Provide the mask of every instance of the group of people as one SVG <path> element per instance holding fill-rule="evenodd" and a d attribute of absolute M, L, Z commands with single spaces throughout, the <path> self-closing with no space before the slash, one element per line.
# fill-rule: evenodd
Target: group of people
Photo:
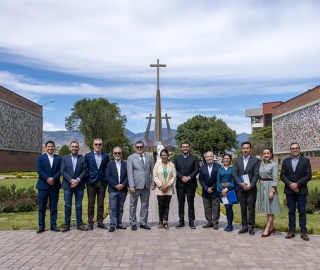
<path fill-rule="evenodd" d="M 267 213 L 267 224 L 261 237 L 267 237 L 275 233 L 274 220 L 274 215 L 281 213 L 277 187 L 278 183 L 278 165 L 272 159 L 272 154 L 269 148 L 264 149 L 262 161 L 251 155 L 251 142 L 242 142 L 241 149 L 242 155 L 236 158 L 234 165 L 230 154 L 224 154 L 222 158 L 222 166 L 214 162 L 214 155 L 210 151 L 205 154 L 206 163 L 200 167 L 198 158 L 190 153 L 190 143 L 184 142 L 181 146 L 181 154 L 175 157 L 173 163 L 169 161 L 169 152 L 164 147 L 160 152 L 160 160 L 154 164 L 152 156 L 144 151 L 144 144 L 141 140 L 135 143 L 135 153 L 129 156 L 126 162 L 121 160 L 122 152 L 121 147 L 114 147 L 113 152 L 113 160 L 109 162 L 109 155 L 101 151 L 103 145 L 102 139 L 95 139 L 93 145 L 93 151 L 83 156 L 79 155 L 79 142 L 73 141 L 70 145 L 70 154 L 60 157 L 54 154 L 55 145 L 53 141 L 46 142 L 46 153 L 38 157 L 37 164 L 37 170 L 39 177 L 37 185 L 39 197 L 39 226 L 38 233 L 43 232 L 45 227 L 45 214 L 48 198 L 50 205 L 50 230 L 58 232 L 56 221 L 57 217 L 57 207 L 60 185 L 60 173 L 63 177 L 62 186 L 64 190 L 65 210 L 65 225 L 61 231 L 65 232 L 70 230 L 70 221 L 73 195 L 75 195 L 75 202 L 77 226 L 77 230 L 93 230 L 95 201 L 97 201 L 97 228 L 108 229 L 103 222 L 104 202 L 107 185 L 109 194 L 109 212 L 110 220 L 109 231 L 112 232 L 116 229 L 127 229 L 122 223 L 123 209 L 129 186 L 130 196 L 129 221 L 132 230 L 137 231 L 137 205 L 139 198 L 141 203 L 139 224 L 142 229 L 150 230 L 148 223 L 148 215 L 150 191 L 154 189 L 157 196 L 159 217 L 158 229 L 169 229 L 168 217 L 171 199 L 173 194 L 177 193 L 179 221 L 175 228 L 185 227 L 185 201 L 187 197 L 189 227 L 196 230 L 194 201 L 197 184 L 197 175 L 202 189 L 202 196 L 206 223 L 201 227 L 219 229 L 220 203 L 224 202 L 228 224 L 224 230 L 228 232 L 233 231 L 233 203 L 240 203 L 242 227 L 238 234 L 247 233 L 254 236 L 256 200 L 258 212 Z M 307 183 L 311 178 L 311 168 L 309 159 L 300 155 L 300 145 L 293 142 L 290 146 L 291 156 L 283 161 L 280 176 L 285 185 L 284 191 L 289 211 L 289 231 L 285 238 L 289 239 L 295 236 L 296 222 L 296 207 L 299 213 L 299 223 L 302 240 L 310 240 L 307 234 L 305 205 L 308 192 Z M 88 202 L 88 227 L 83 227 L 82 222 L 82 202 L 86 182 L 87 186 Z M 257 192 L 258 180 L 259 187 Z"/>

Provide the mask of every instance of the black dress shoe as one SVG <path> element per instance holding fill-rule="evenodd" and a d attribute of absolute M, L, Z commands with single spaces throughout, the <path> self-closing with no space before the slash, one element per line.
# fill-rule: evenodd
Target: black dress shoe
<path fill-rule="evenodd" d="M 189 227 L 192 229 L 196 229 L 196 226 L 194 225 L 194 221 L 189 221 Z"/>
<path fill-rule="evenodd" d="M 115 231 L 115 227 L 113 226 L 109 228 L 109 232 L 114 232 Z"/>
<path fill-rule="evenodd" d="M 131 230 L 136 231 L 137 230 L 137 226 L 136 225 L 132 225 L 131 228 Z"/>
<path fill-rule="evenodd" d="M 178 224 L 176 226 L 177 229 L 185 226 L 185 222 L 182 220 L 180 220 Z"/>
<path fill-rule="evenodd" d="M 51 226 L 50 231 L 59 232 L 61 232 L 59 231 L 61 230 L 56 227 L 52 227 Z"/>
<path fill-rule="evenodd" d="M 248 232 L 248 228 L 243 228 L 237 232 L 239 233 L 237 234 L 242 234 Z"/>
<path fill-rule="evenodd" d="M 98 223 L 97 227 L 100 228 L 104 229 L 108 229 L 108 227 L 103 223 Z"/>
<path fill-rule="evenodd" d="M 254 229 L 252 228 L 249 229 L 249 234 L 251 235 L 255 235 Z"/>
<path fill-rule="evenodd" d="M 117 225 L 116 228 L 119 229 L 124 229 L 124 230 L 128 228 L 126 227 L 121 224 L 122 225 Z"/>
<path fill-rule="evenodd" d="M 77 230 L 86 231 L 88 231 L 88 228 L 87 228 L 82 225 L 78 226 L 77 225 Z M 93 228 L 92 227 L 92 229 L 93 229 Z"/>
<path fill-rule="evenodd" d="M 93 224 L 89 224 L 87 227 L 87 230 L 93 230 Z"/>
<path fill-rule="evenodd" d="M 38 229 L 37 232 L 37 233 L 41 233 L 45 231 L 46 230 L 42 227 Z"/>
<path fill-rule="evenodd" d="M 140 229 L 141 228 L 148 230 L 151 230 L 151 228 L 145 224 L 146 225 L 140 225 Z"/>
<path fill-rule="evenodd" d="M 65 232 L 70 231 L 70 227 L 68 226 L 66 226 L 62 228 L 61 231 L 61 232 Z"/>

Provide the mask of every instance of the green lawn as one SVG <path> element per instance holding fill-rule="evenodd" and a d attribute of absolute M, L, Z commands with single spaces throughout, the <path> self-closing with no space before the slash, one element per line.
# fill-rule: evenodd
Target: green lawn
<path fill-rule="evenodd" d="M 0 230 L 36 230 L 38 227 L 38 214 L 37 210 L 32 212 L 5 213 L 0 213 Z M 0 180 L 0 186 L 6 185 L 5 186 L 9 187 L 13 184 L 15 184 L 17 189 L 20 188 L 25 187 L 27 188 L 31 186 L 35 187 L 38 178 L 30 178 L 28 179 L 24 178 L 22 179 L 8 179 Z M 63 190 L 60 190 L 59 200 L 58 205 L 58 211 L 57 226 L 61 228 L 64 224 L 64 205 Z M 87 222 L 87 209 L 88 203 L 87 198 L 87 194 L 86 190 L 84 194 L 83 205 L 83 223 L 86 224 Z M 75 209 L 73 205 L 71 221 L 71 225 L 76 225 Z M 49 209 L 47 209 L 46 216 L 46 228 L 50 227 L 50 222 Z M 108 209 L 108 195 L 106 195 L 105 202 L 105 206 L 107 212 Z M 73 203 L 74 205 L 74 198 Z"/>

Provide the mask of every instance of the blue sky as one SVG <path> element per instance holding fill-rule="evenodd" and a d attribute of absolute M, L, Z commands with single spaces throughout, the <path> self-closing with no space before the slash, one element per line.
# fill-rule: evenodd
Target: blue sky
<path fill-rule="evenodd" d="M 155 111 L 156 77 L 156 68 L 150 68 L 158 59 L 168 67 L 160 69 L 160 86 L 162 101 L 162 111 L 172 117 L 170 122 L 172 129 L 197 114 L 210 116 L 215 115 L 223 120 L 238 133 L 250 132 L 250 119 L 245 117 L 245 109 L 260 107 L 263 102 L 288 100 L 320 84 L 320 26 L 319 21 L 320 1 L 271 0 L 267 1 L 194 1 L 187 0 L 121 1 L 100 0 L 92 1 L 72 0 L 66 1 L 2 0 L 0 13 L 0 85 L 5 87 L 42 105 L 55 100 L 43 108 L 44 130 L 65 130 L 65 117 L 69 117 L 74 103 L 83 98 L 105 97 L 111 102 L 116 102 L 127 119 L 126 127 L 133 132 L 145 131 L 147 124 L 146 116 Z"/>

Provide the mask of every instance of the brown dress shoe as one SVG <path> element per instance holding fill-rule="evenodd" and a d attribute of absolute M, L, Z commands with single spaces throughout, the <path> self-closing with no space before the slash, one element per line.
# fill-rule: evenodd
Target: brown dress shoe
<path fill-rule="evenodd" d="M 295 232 L 292 231 L 288 232 L 288 233 L 285 237 L 285 239 L 290 239 L 294 237 L 295 237 Z"/>
<path fill-rule="evenodd" d="M 208 228 L 213 227 L 213 224 L 207 224 L 209 223 L 205 224 L 201 227 L 204 228 Z"/>
<path fill-rule="evenodd" d="M 309 238 L 307 234 L 303 232 L 301 234 L 301 238 L 306 241 L 309 241 Z"/>
<path fill-rule="evenodd" d="M 87 228 L 82 225 L 78 226 L 77 225 L 77 230 L 86 231 L 88 231 L 88 228 Z"/>
<path fill-rule="evenodd" d="M 64 226 L 61 230 L 61 232 L 65 232 L 70 231 L 70 227 L 68 226 Z"/>
<path fill-rule="evenodd" d="M 216 230 L 218 230 L 218 224 L 214 224 L 216 225 L 213 225 L 213 229 Z"/>

